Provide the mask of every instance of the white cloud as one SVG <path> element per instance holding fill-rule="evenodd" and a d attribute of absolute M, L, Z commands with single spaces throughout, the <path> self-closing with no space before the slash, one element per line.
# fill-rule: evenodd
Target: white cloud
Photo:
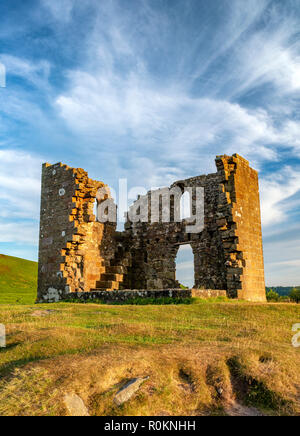
<path fill-rule="evenodd" d="M 288 120 L 284 125 L 281 132 L 280 131 L 279 139 L 283 146 L 290 147 L 298 158 L 300 157 L 300 123 L 297 119 L 297 121 L 292 120 Z M 300 76 L 300 71 L 299 73 L 299 78 Z"/>
<path fill-rule="evenodd" d="M 51 66 L 49 62 L 45 60 L 36 62 L 33 63 L 25 59 L 17 57 L 4 53 L 0 54 L 0 60 L 5 66 L 7 75 L 13 75 L 18 76 L 26 80 L 31 83 L 40 88 L 48 88 L 48 80 L 50 72 Z"/>
<path fill-rule="evenodd" d="M 274 262 L 272 262 L 269 264 L 275 267 L 276 266 L 283 266 L 292 267 L 296 266 L 300 267 L 300 259 L 292 259 L 294 260 L 289 260 Z"/>
<path fill-rule="evenodd" d="M 290 167 L 286 166 L 281 171 L 275 172 L 261 180 L 261 192 L 262 214 L 262 218 L 264 226 L 270 226 L 287 220 L 288 213 L 293 209 L 294 205 L 283 201 L 288 199 L 300 191 L 300 171 L 295 170 Z"/>
<path fill-rule="evenodd" d="M 290 17 L 288 17 L 280 23 L 270 21 L 268 25 L 261 31 L 254 32 L 236 46 L 230 58 L 234 66 L 234 70 L 231 76 L 225 73 L 225 78 L 233 79 L 235 83 L 230 92 L 231 96 L 240 94 L 256 88 L 264 84 L 270 84 L 275 92 L 275 98 L 277 99 L 281 96 L 300 92 L 300 57 L 299 53 L 300 45 L 298 41 L 292 45 L 290 42 L 293 36 L 297 34 L 299 25 L 297 21 Z M 274 97 L 270 98 L 273 102 Z"/>
<path fill-rule="evenodd" d="M 160 149 L 160 163 L 174 161 L 180 166 L 189 166 L 194 159 L 205 153 L 208 157 L 207 146 L 211 147 L 210 158 L 212 153 L 220 154 L 220 149 L 228 153 L 237 151 L 249 158 L 259 156 L 259 160 L 276 158 L 276 151 L 269 146 L 277 139 L 276 131 L 268 114 L 262 110 L 248 110 L 237 104 L 226 101 L 206 98 L 191 99 L 187 94 L 172 88 L 166 89 L 151 88 L 150 83 L 133 74 L 124 79 L 114 74 L 104 75 L 100 72 L 92 74 L 74 71 L 69 74 L 71 86 L 69 93 L 60 95 L 56 102 L 61 114 L 72 130 L 82 135 L 105 136 L 111 132 L 121 138 L 129 135 L 138 144 L 144 155 L 155 148 Z"/>
<path fill-rule="evenodd" d="M 3 243 L 9 243 L 13 242 L 18 244 L 22 244 L 37 245 L 38 241 L 38 223 L 32 223 L 16 222 L 4 223 L 0 221 L 0 235 L 1 233 L 0 242 Z"/>
<path fill-rule="evenodd" d="M 192 79 L 201 78 L 210 67 L 223 56 L 232 57 L 237 46 L 241 43 L 242 47 L 244 46 L 243 41 L 247 32 L 251 32 L 255 24 L 262 16 L 270 2 L 267 0 L 253 0 L 250 2 L 241 2 L 238 0 L 233 0 L 223 5 L 223 18 L 222 23 L 219 23 L 218 31 L 212 33 L 209 41 L 206 34 L 203 35 L 204 43 L 208 45 L 209 50 L 205 57 L 200 59 L 199 65 L 192 74 Z M 233 64 L 231 61 L 231 69 L 229 79 L 236 74 L 236 61 L 233 68 Z M 227 76 L 222 73 L 221 81 L 226 81 Z M 197 47 L 193 47 L 193 55 L 198 52 Z M 220 85 L 220 78 L 217 79 Z M 191 62 L 193 59 L 189 59 Z"/>
<path fill-rule="evenodd" d="M 157 175 L 163 168 L 176 166 L 183 174 L 198 171 L 200 159 L 203 170 L 212 170 L 212 155 L 239 152 L 259 168 L 261 161 L 280 159 L 276 148 L 279 143 L 291 144 L 297 133 L 297 126 L 292 126 L 289 120 L 283 120 L 279 127 L 270 107 L 251 109 L 232 101 L 227 94 L 226 85 L 231 89 L 231 95 L 251 90 L 263 83 L 270 82 L 284 93 L 298 89 L 298 69 L 300 62 L 296 55 L 297 43 L 292 48 L 288 42 L 297 29 L 293 17 L 285 17 L 286 21 L 280 23 L 281 12 L 273 7 L 269 12 L 269 21 L 263 30 L 254 30 L 253 26 L 263 16 L 270 1 L 257 1 L 245 6 L 234 0 L 226 10 L 228 22 L 222 26 L 209 43 L 210 51 L 207 55 L 207 62 L 203 62 L 204 52 L 199 54 L 199 69 L 195 63 L 203 39 L 197 37 L 183 53 L 178 54 L 180 61 L 175 66 L 175 72 L 168 82 L 164 77 L 156 78 L 150 69 L 145 53 L 147 45 L 145 38 L 152 41 L 152 46 L 161 49 L 176 26 L 164 13 L 158 14 L 145 1 L 139 10 L 146 31 L 140 36 L 140 23 L 127 11 L 120 14 L 119 3 L 111 3 L 103 10 L 99 9 L 94 29 L 90 36 L 86 61 L 80 69 L 67 72 L 69 87 L 56 98 L 56 106 L 61 116 L 72 130 L 83 137 L 101 138 L 102 147 L 108 143 L 112 154 L 135 147 L 134 159 L 145 158 L 155 162 L 154 151 L 158 151 L 160 164 L 156 167 Z M 224 53 L 228 53 L 228 64 L 216 69 L 214 93 L 199 92 L 190 97 L 194 79 L 201 77 Z M 162 30 L 159 36 L 154 32 L 159 24 Z M 190 75 L 191 65 L 194 65 L 194 72 Z"/>
<path fill-rule="evenodd" d="M 264 244 L 265 269 L 266 283 L 269 286 L 300 286 L 299 273 L 300 245 L 300 240 L 297 233 L 293 239 L 276 241 L 270 241 Z"/>
<path fill-rule="evenodd" d="M 42 159 L 27 153 L 15 150 L 6 150 L 0 149 L 0 242 L 19 242 L 29 243 L 33 245 L 37 243 L 37 225 L 39 213 L 40 189 L 40 175 Z"/>
<path fill-rule="evenodd" d="M 64 22 L 68 22 L 71 18 L 72 12 L 74 5 L 74 0 L 41 0 L 42 5 L 51 13 L 54 19 L 60 21 Z"/>

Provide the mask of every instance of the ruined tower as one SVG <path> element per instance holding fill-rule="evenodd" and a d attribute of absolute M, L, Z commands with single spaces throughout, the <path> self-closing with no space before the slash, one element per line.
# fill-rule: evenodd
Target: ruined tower
<path fill-rule="evenodd" d="M 160 216 L 156 223 L 150 220 L 133 222 L 129 218 L 124 232 L 117 232 L 115 222 L 98 222 L 94 213 L 95 200 L 100 189 L 104 193 L 98 202 L 106 201 L 110 196 L 109 189 L 104 183 L 91 180 L 84 170 L 71 168 L 60 163 L 55 165 L 43 164 L 42 181 L 39 259 L 38 302 L 58 301 L 71 296 L 96 295 L 123 290 L 123 298 L 128 289 L 143 291 L 143 296 L 155 291 L 174 290 L 170 295 L 179 294 L 177 281 L 175 260 L 180 245 L 190 244 L 194 254 L 195 288 L 205 290 L 224 290 L 230 298 L 238 298 L 253 301 L 265 301 L 265 287 L 258 178 L 257 172 L 250 167 L 248 162 L 238 155 L 228 156 L 218 156 L 216 160 L 217 172 L 176 182 L 171 186 L 183 194 L 188 187 L 191 191 L 192 209 L 195 209 L 195 192 L 198 187 L 204 190 L 204 226 L 197 232 L 188 233 L 188 220 L 175 221 L 172 206 L 170 220 L 164 221 Z M 131 207 L 138 209 L 141 198 Z M 149 212 L 154 203 L 149 200 Z"/>

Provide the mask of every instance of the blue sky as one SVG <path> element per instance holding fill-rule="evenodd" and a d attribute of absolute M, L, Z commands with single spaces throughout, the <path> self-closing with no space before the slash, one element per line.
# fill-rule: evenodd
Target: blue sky
<path fill-rule="evenodd" d="M 45 161 L 55 163 L 59 161 L 88 170 L 91 177 L 101 180 L 116 188 L 119 178 L 126 177 L 130 186 L 149 187 L 167 185 L 178 179 L 215 171 L 214 155 L 238 153 L 247 158 L 260 173 L 266 278 L 268 285 L 300 285 L 300 4 L 299 0 L 83 0 L 2 0 L 0 19 L 0 61 L 7 69 L 7 87 L 0 89 L 0 252 L 32 259 L 37 259 L 40 176 L 40 164 Z M 183 256 L 179 267 L 182 277 L 189 278 L 191 266 L 187 257 Z"/>

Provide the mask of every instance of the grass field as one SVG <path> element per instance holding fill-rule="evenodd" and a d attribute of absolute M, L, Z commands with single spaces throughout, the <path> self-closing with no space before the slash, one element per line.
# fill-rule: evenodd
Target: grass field
<path fill-rule="evenodd" d="M 233 301 L 229 302 L 197 300 L 192 304 L 157 306 L 118 306 L 64 303 L 48 305 L 34 305 L 31 297 L 30 304 L 0 304 L 0 322 L 7 327 L 7 347 L 0 350 L 0 415 L 67 415 L 63 398 L 66 393 L 78 393 L 92 415 L 300 415 L 300 379 L 299 364 L 300 348 L 292 347 L 292 325 L 300 322 L 300 305 L 290 304 L 257 304 Z M 149 376 L 136 395 L 121 407 L 116 406 L 113 401 L 114 394 L 127 380 L 140 376 Z M 20 299 L 12 291 L 10 297 L 12 303 Z"/>
<path fill-rule="evenodd" d="M 84 400 L 91 415 L 153 415 L 234 414 L 242 404 L 241 414 L 253 407 L 262 414 L 300 414 L 299 398 L 300 392 L 299 357 L 300 348 L 292 348 L 292 325 L 300 320 L 300 307 L 292 304 L 213 303 L 201 301 L 191 305 L 155 306 L 105 306 L 90 304 L 58 304 L 47 306 L 52 312 L 44 317 L 33 315 L 39 306 L 0 305 L 0 322 L 7 326 L 7 348 L 0 350 L 0 415 L 62 415 L 66 413 L 63 402 L 63 393 L 76 392 Z M 120 408 L 116 407 L 112 400 L 117 389 L 130 378 L 150 375 L 135 398 Z"/>
<path fill-rule="evenodd" d="M 0 255 L 0 303 L 15 304 L 30 304 L 34 303 L 36 297 L 37 281 L 37 263 L 22 259 L 8 256 Z"/>

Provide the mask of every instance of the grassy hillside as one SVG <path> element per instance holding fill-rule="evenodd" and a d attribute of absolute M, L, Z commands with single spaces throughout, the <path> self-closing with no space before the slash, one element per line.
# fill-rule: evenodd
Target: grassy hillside
<path fill-rule="evenodd" d="M 0 255 L 0 304 L 31 304 L 35 301 L 37 289 L 37 263 L 26 260 L 8 256 Z"/>
<path fill-rule="evenodd" d="M 160 306 L 112 306 L 72 304 L 63 303 L 44 306 L 0 305 L 0 322 L 7 326 L 7 348 L 0 350 L 0 415 L 67 415 L 63 397 L 67 393 L 75 393 L 82 398 L 91 415 L 204 415 L 300 415 L 300 383 L 299 358 L 300 348 L 292 347 L 292 325 L 300 321 L 300 306 L 292 304 L 256 304 L 236 302 L 211 302 L 198 300 L 195 304 Z M 121 407 L 114 405 L 113 398 L 117 391 L 129 378 L 149 376 L 136 395 Z M 36 309 L 49 311 L 36 313 Z"/>

